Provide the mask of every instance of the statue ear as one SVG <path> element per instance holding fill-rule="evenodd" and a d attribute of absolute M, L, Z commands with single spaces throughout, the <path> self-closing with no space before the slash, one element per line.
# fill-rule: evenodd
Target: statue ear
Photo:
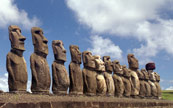
<path fill-rule="evenodd" d="M 12 43 L 12 33 L 10 31 L 9 35 L 9 39 Z"/>
<path fill-rule="evenodd" d="M 53 53 L 56 54 L 55 44 L 57 44 L 53 41 L 52 40 L 52 45 Z"/>
<path fill-rule="evenodd" d="M 86 58 L 85 60 L 86 53 L 82 53 L 82 57 L 83 63 L 86 63 Z"/>
<path fill-rule="evenodd" d="M 34 46 L 36 44 L 36 40 L 34 34 L 32 34 L 32 40 Z"/>

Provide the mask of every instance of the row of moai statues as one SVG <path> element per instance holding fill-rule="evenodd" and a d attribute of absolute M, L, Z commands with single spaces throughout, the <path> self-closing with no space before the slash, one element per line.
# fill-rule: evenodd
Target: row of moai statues
<path fill-rule="evenodd" d="M 119 61 L 115 59 L 112 63 L 110 56 L 104 56 L 103 60 L 97 55 L 92 55 L 92 53 L 88 51 L 84 51 L 81 55 L 81 53 L 78 46 L 74 45 L 70 45 L 69 49 L 71 54 L 71 62 L 69 66 L 69 76 L 64 64 L 66 61 L 66 51 L 61 40 L 52 40 L 52 46 L 54 55 L 54 59 L 52 66 L 52 90 L 53 94 L 62 95 L 66 95 L 69 87 L 69 94 L 74 95 L 82 95 L 84 94 L 90 96 L 98 95 L 99 96 L 105 96 L 128 97 L 138 97 L 145 98 L 143 97 L 152 98 L 161 98 L 161 89 L 159 83 L 160 77 L 157 73 L 152 71 L 156 68 L 154 63 L 149 63 L 146 65 L 146 69 L 141 69 L 141 71 L 138 70 L 139 66 L 138 61 L 133 54 L 128 54 L 127 58 L 129 65 L 129 69 L 124 65 L 120 65 Z M 11 51 L 7 55 L 7 60 L 6 64 L 7 70 L 9 74 L 8 78 L 9 92 L 15 93 L 19 93 L 26 92 L 28 76 L 27 72 L 26 63 L 22 53 L 25 51 L 24 42 L 26 38 L 21 34 L 21 29 L 15 25 L 10 25 L 9 28 L 9 38 L 11 42 Z M 32 74 L 32 80 L 31 89 L 32 93 L 41 94 L 48 94 L 49 92 L 51 81 L 49 66 L 47 62 L 46 57 L 48 54 L 48 40 L 44 37 L 42 28 L 37 27 L 33 27 L 31 30 L 32 35 L 32 39 L 34 47 L 34 52 L 30 58 L 30 66 Z M 83 59 L 83 70 L 80 69 L 80 65 L 82 62 Z"/>

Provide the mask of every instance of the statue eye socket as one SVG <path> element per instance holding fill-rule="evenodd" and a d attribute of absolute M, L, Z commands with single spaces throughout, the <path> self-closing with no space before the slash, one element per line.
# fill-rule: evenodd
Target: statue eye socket
<path fill-rule="evenodd" d="M 35 31 L 36 34 L 40 34 L 40 31 Z"/>
<path fill-rule="evenodd" d="M 16 32 L 18 30 L 16 29 L 12 29 L 13 32 Z"/>

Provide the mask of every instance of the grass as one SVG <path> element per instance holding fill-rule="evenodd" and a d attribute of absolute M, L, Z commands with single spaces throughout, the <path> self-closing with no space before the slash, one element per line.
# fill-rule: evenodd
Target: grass
<path fill-rule="evenodd" d="M 172 100 L 173 102 L 173 90 L 163 90 L 162 93 L 162 98 L 168 100 Z"/>

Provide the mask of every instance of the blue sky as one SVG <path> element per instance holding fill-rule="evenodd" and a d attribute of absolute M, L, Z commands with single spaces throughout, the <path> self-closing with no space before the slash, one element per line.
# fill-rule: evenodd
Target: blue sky
<path fill-rule="evenodd" d="M 0 9 L 0 33 L 1 37 L 0 48 L 0 89 L 6 91 L 8 90 L 7 81 L 6 60 L 6 56 L 10 49 L 10 44 L 8 32 L 8 25 L 18 25 L 21 29 L 23 34 L 26 38 L 25 45 L 26 51 L 24 52 L 24 56 L 26 61 L 29 78 L 28 88 L 30 87 L 31 73 L 29 60 L 30 56 L 33 52 L 33 48 L 31 34 L 31 27 L 36 26 L 41 27 L 44 31 L 44 36 L 48 39 L 49 53 L 47 57 L 48 63 L 50 67 L 50 73 L 51 71 L 51 65 L 54 59 L 51 44 L 53 40 L 61 40 L 64 42 L 64 46 L 67 51 L 67 61 L 65 65 L 68 71 L 68 66 L 71 60 L 69 49 L 69 45 L 73 44 L 79 46 L 81 52 L 88 50 L 92 51 L 94 55 L 111 55 L 112 60 L 119 59 L 121 64 L 127 64 L 127 57 L 126 57 L 128 53 L 134 53 L 139 60 L 140 64 L 140 69 L 144 67 L 146 63 L 152 61 L 156 63 L 156 69 L 155 71 L 159 73 L 161 77 L 161 83 L 162 89 L 173 89 L 173 74 L 172 70 L 173 58 L 173 12 L 173 0 L 127 0 L 125 1 L 115 0 L 49 0 L 1 0 Z"/>

